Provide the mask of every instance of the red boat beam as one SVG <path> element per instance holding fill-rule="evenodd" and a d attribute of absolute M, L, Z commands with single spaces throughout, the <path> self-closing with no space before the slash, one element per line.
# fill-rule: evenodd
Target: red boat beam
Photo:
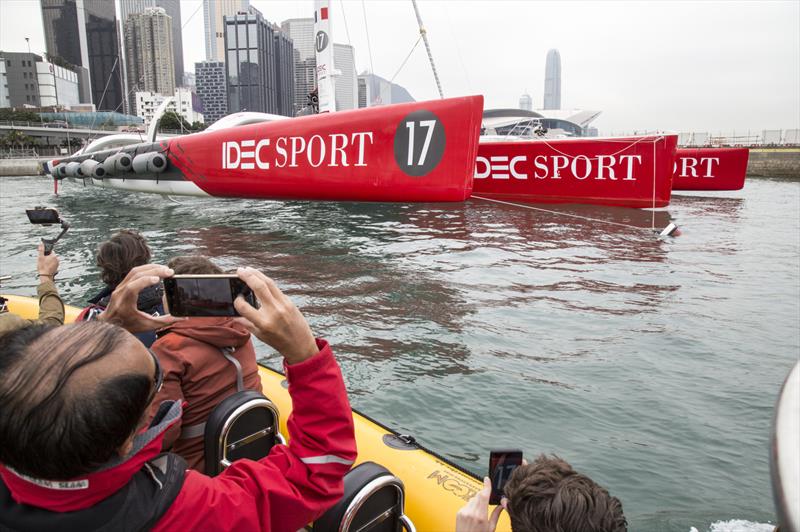
<path fill-rule="evenodd" d="M 535 203 L 579 203 L 642 208 L 663 207 L 669 204 L 671 194 L 673 169 L 676 153 L 677 135 L 657 135 L 637 137 L 541 139 L 506 141 L 484 141 L 479 146 L 473 195 L 514 202 Z"/>

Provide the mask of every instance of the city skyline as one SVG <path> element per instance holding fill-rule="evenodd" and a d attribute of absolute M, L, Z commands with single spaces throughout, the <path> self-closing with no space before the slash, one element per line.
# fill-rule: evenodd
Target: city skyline
<path fill-rule="evenodd" d="M 793 2 L 722 2 L 711 5 L 659 4 L 624 4 L 625 9 L 612 9 L 619 4 L 570 2 L 567 7 L 554 2 L 494 2 L 491 9 L 474 2 L 468 10 L 454 10 L 448 3 L 430 1 L 419 4 L 447 96 L 483 93 L 487 108 L 515 106 L 521 87 L 543 87 L 540 58 L 551 48 L 558 48 L 570 61 L 563 73 L 562 106 L 603 109 L 598 125 L 603 130 L 643 129 L 730 129 L 797 127 L 800 120 L 800 5 Z M 366 2 L 367 21 L 372 37 L 369 49 L 360 6 L 350 3 L 332 3 L 332 15 L 342 22 L 335 24 L 334 41 L 355 46 L 357 71 L 370 70 L 373 63 L 377 74 L 391 79 L 414 43 L 419 31 L 408 3 L 387 1 L 380 4 Z M 0 3 L 0 48 L 9 51 L 26 51 L 25 35 L 31 38 L 31 52 L 45 51 L 39 2 L 7 0 Z M 184 32 L 184 60 L 188 66 L 204 59 L 202 6 L 200 0 L 185 0 L 181 3 Z M 419 47 L 395 78 L 419 100 L 436 98 L 436 91 L 424 53 Z M 314 10 L 312 1 L 286 2 L 251 0 L 271 22 L 279 23 L 286 19 L 307 17 Z M 554 22 L 538 29 L 535 40 L 521 39 L 529 13 Z M 493 40 L 493 24 L 504 19 L 503 53 L 485 43 Z M 481 31 L 488 39 L 474 39 L 476 13 L 482 22 Z M 11 20 L 30 19 L 31 25 L 14 25 Z M 694 38 L 674 39 L 676 29 Z M 532 90 L 533 101 L 541 101 L 542 93 Z M 570 31 L 565 33 L 562 20 L 570 20 Z M 769 90 L 770 98 L 757 98 L 762 91 Z M 583 16 L 569 15 L 577 8 Z"/>

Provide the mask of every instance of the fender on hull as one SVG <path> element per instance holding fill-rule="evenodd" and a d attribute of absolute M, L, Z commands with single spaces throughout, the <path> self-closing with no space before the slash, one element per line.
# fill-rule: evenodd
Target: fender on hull
<path fill-rule="evenodd" d="M 749 148 L 678 148 L 674 171 L 673 190 L 700 190 L 715 191 L 738 190 L 743 189 L 746 176 L 749 156 Z"/>
<path fill-rule="evenodd" d="M 515 202 L 534 203 L 579 203 L 641 208 L 665 207 L 669 204 L 672 187 L 672 172 L 676 154 L 677 135 L 616 138 L 539 139 L 505 142 L 482 142 L 479 148 L 474 185 L 474 195 Z"/>

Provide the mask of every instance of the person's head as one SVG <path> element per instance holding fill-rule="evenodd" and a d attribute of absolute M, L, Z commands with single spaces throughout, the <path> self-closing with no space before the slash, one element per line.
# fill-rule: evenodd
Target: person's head
<path fill-rule="evenodd" d="M 93 471 L 116 456 L 124 456 L 130 451 L 134 435 L 143 421 L 146 409 L 155 394 L 157 367 L 154 357 L 135 337 L 120 327 L 97 320 L 53 328 L 37 324 L 0 337 L 0 463 L 28 476 L 50 480 L 67 480 Z"/>
<path fill-rule="evenodd" d="M 101 270 L 101 280 L 110 287 L 116 287 L 134 267 L 150 263 L 151 251 L 142 235 L 132 230 L 121 230 L 99 246 L 96 258 L 97 265 Z"/>
<path fill-rule="evenodd" d="M 627 523 L 623 513 L 621 502 L 588 477 L 574 471 L 568 463 L 556 456 L 548 457 L 541 454 L 534 462 L 516 468 L 505 486 L 506 504 L 513 531 L 544 532 L 560 531 L 583 532 L 621 532 L 627 530 Z"/>
<path fill-rule="evenodd" d="M 185 256 L 179 256 L 175 257 L 168 262 L 168 267 L 172 269 L 176 275 L 193 275 L 216 274 L 220 274 L 224 273 L 222 269 L 217 266 L 207 258 L 199 255 L 187 255 Z"/>

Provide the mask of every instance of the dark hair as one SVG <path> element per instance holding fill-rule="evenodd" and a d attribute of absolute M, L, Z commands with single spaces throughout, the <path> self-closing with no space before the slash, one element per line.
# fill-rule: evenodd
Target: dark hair
<path fill-rule="evenodd" d="M 117 451 L 136 430 L 146 408 L 152 382 L 145 374 L 121 374 L 92 387 L 70 385 L 70 378 L 76 371 L 122 347 L 129 334 L 119 327 L 95 320 L 61 327 L 32 326 L 14 332 L 0 338 L 0 462 L 22 474 L 49 480 L 68 480 L 95 470 L 113 458 Z"/>
<path fill-rule="evenodd" d="M 150 263 L 151 251 L 144 237 L 135 230 L 121 230 L 99 246 L 96 258 L 97 265 L 101 270 L 101 278 L 104 283 L 113 288 L 117 286 L 134 267 Z"/>
<path fill-rule="evenodd" d="M 174 270 L 175 274 L 220 274 L 224 273 L 222 269 L 217 266 L 210 260 L 204 256 L 194 255 L 189 255 L 185 256 L 180 256 L 172 258 L 168 263 L 168 267 Z"/>
<path fill-rule="evenodd" d="M 558 531 L 581 532 L 623 532 L 627 530 L 627 523 L 623 513 L 621 502 L 588 477 L 577 472 L 564 460 L 554 455 L 550 457 L 541 454 L 533 463 L 516 468 L 505 486 L 505 494 L 508 499 L 508 511 L 514 532 L 549 532 Z"/>

